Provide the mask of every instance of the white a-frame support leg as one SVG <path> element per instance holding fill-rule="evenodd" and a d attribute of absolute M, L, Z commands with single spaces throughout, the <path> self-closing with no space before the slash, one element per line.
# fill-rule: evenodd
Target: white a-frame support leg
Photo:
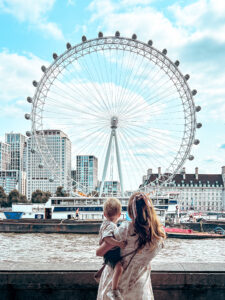
<path fill-rule="evenodd" d="M 121 195 L 123 198 L 124 193 L 123 188 L 123 181 L 121 168 L 121 164 L 119 150 L 116 131 L 115 129 L 114 139 L 115 138 L 116 153 L 117 159 L 117 163 L 119 176 L 121 188 Z"/>
<path fill-rule="evenodd" d="M 100 191 L 99 196 L 103 195 L 102 194 L 103 189 L 106 175 L 109 161 L 110 154 L 112 146 L 112 141 L 114 137 L 115 142 L 116 150 L 117 163 L 119 176 L 121 188 L 121 194 L 123 197 L 123 181 L 121 168 L 121 164 L 119 150 L 117 138 L 116 131 L 116 129 L 112 127 L 110 138 L 107 150 L 104 167 L 103 171 L 102 180 L 100 187 Z"/>

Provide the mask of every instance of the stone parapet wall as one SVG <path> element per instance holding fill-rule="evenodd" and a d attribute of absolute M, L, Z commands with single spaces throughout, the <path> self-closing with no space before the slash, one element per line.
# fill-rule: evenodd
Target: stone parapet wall
<path fill-rule="evenodd" d="M 96 299 L 97 289 L 98 286 L 93 277 L 95 271 L 100 265 L 91 267 L 90 264 L 62 265 L 40 265 L 36 264 L 23 266 L 19 264 L 3 264 L 0 268 L 0 300 L 7 300 L 13 299 L 20 300 L 40 300 L 44 299 L 53 300 L 92 300 Z M 155 298 L 155 300 L 195 300 L 213 300 L 211 299 L 221 300 L 225 300 L 225 264 L 202 264 L 181 263 L 177 264 L 152 264 L 152 282 Z"/>

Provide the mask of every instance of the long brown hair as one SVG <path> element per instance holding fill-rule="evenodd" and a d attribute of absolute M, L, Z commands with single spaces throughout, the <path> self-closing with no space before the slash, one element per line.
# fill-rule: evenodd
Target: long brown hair
<path fill-rule="evenodd" d="M 147 243 L 153 247 L 156 245 L 157 241 L 161 239 L 166 237 L 164 231 L 156 213 L 154 207 L 150 198 L 144 193 L 136 192 L 130 197 L 128 205 L 128 213 L 130 217 L 134 223 L 134 231 L 138 236 L 137 241 L 139 249 L 142 249 Z"/>

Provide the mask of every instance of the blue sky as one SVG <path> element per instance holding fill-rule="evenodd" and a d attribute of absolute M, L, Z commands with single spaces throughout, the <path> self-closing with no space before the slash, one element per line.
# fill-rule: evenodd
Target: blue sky
<path fill-rule="evenodd" d="M 31 83 L 34 79 L 39 80 L 41 73 L 40 68 L 42 64 L 49 65 L 52 61 L 52 52 L 61 53 L 65 51 L 66 42 L 73 44 L 79 43 L 83 34 L 90 38 L 96 37 L 99 30 L 103 31 L 105 35 L 113 35 L 116 30 L 120 30 L 121 35 L 130 37 L 135 32 L 141 41 L 153 40 L 156 48 L 160 49 L 167 48 L 169 58 L 174 61 L 178 58 L 181 62 L 180 69 L 184 74 L 188 73 L 191 77 L 189 83 L 192 89 L 197 89 L 198 93 L 195 98 L 196 104 L 202 106 L 202 111 L 197 115 L 198 119 L 203 125 L 202 129 L 197 131 L 196 137 L 200 139 L 200 145 L 193 147 L 192 153 L 195 157 L 194 162 L 186 162 L 186 168 L 192 172 L 195 166 L 199 166 L 199 173 L 211 172 L 216 173 L 221 172 L 221 166 L 225 164 L 225 0 L 176 1 L 148 0 L 96 0 L 90 1 L 68 0 L 0 0 L 0 139 L 4 140 L 4 132 L 17 131 L 24 133 L 30 128 L 30 123 L 24 119 L 24 113 L 29 112 L 30 108 L 26 101 L 26 96 L 33 96 L 34 90 Z"/>

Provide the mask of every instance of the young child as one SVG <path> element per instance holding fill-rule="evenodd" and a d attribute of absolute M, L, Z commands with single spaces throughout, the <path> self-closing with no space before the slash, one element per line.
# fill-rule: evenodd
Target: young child
<path fill-rule="evenodd" d="M 115 198 L 108 198 L 104 204 L 104 215 L 106 219 L 102 224 L 99 232 L 100 238 L 99 245 L 105 242 L 113 246 L 115 246 L 104 255 L 104 262 L 108 265 L 113 268 L 114 271 L 112 281 L 112 287 L 107 294 L 108 298 L 112 300 L 117 299 L 121 300 L 123 299 L 119 290 L 118 291 L 118 286 L 120 278 L 123 272 L 123 267 L 121 261 L 122 260 L 120 252 L 120 248 L 125 248 L 126 242 L 121 240 L 118 231 L 116 224 L 121 215 L 121 204 L 119 200 Z"/>

